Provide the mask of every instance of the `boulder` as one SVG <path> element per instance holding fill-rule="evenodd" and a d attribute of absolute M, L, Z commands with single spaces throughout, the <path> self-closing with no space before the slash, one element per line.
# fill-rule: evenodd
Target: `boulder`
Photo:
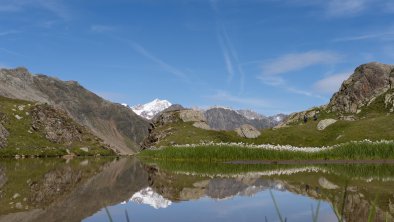
<path fill-rule="evenodd" d="M 204 122 L 195 122 L 193 125 L 194 127 L 206 130 L 211 130 L 210 126 L 206 123 Z"/>
<path fill-rule="evenodd" d="M 322 120 L 318 123 L 317 128 L 317 129 L 321 131 L 322 130 L 323 130 L 329 126 L 335 123 L 336 122 L 338 121 L 334 119 L 324 119 L 326 120 Z"/>
<path fill-rule="evenodd" d="M 9 133 L 5 127 L 0 123 L 0 148 L 2 148 L 6 146 L 7 144 L 7 139 L 9 135 Z"/>
<path fill-rule="evenodd" d="M 245 124 L 235 130 L 239 136 L 246 138 L 256 138 L 260 136 L 262 134 L 257 129 L 250 125 L 246 124 Z"/>

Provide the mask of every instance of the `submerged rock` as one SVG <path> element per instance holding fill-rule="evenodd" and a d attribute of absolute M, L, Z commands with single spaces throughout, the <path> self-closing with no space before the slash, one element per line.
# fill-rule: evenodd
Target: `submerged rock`
<path fill-rule="evenodd" d="M 318 181 L 320 186 L 325 189 L 332 190 L 337 189 L 340 187 L 331 182 L 326 179 L 327 178 L 322 177 L 318 179 L 320 180 Z"/>

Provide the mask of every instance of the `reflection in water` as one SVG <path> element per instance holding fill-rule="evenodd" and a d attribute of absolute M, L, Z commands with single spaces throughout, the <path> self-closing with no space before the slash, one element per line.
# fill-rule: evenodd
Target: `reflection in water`
<path fill-rule="evenodd" d="M 154 191 L 151 187 L 147 187 L 137 192 L 131 197 L 130 201 L 133 202 L 140 204 L 144 204 L 149 205 L 156 209 L 165 208 L 166 208 L 171 205 L 171 201 L 166 199 L 162 196 Z M 126 205 L 126 202 L 121 203 Z"/>
<path fill-rule="evenodd" d="M 370 212 L 376 212 L 374 221 L 393 221 L 394 209 L 394 165 L 321 165 L 311 166 L 269 165 L 240 165 L 173 163 L 143 164 L 135 158 L 115 160 L 102 158 L 82 160 L 76 159 L 68 162 L 59 159 L 41 160 L 9 160 L 0 162 L 0 221 L 109 221 L 109 217 L 116 221 L 261 221 L 279 221 L 280 216 L 288 221 L 312 221 L 313 214 L 321 221 L 367 221 Z"/>

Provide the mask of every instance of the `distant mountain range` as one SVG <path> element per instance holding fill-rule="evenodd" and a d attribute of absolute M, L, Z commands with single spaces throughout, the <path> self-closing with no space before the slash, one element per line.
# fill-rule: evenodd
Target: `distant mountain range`
<path fill-rule="evenodd" d="M 241 125 L 246 124 L 252 125 L 258 129 L 262 129 L 274 127 L 281 123 L 285 120 L 287 116 L 283 114 L 280 114 L 273 116 L 268 117 L 258 113 L 251 110 L 234 110 L 227 107 L 216 106 L 206 109 L 201 109 L 195 108 L 194 110 L 198 111 L 203 113 L 207 120 L 207 124 L 209 125 L 211 129 L 220 130 L 233 130 L 240 127 Z M 136 114 L 149 120 L 153 119 L 157 115 L 164 111 L 169 111 L 169 107 L 174 107 L 169 101 L 157 99 L 145 104 L 133 106 L 131 107 L 126 104 L 121 104 L 132 109 Z M 177 104 L 178 109 L 184 108 Z"/>

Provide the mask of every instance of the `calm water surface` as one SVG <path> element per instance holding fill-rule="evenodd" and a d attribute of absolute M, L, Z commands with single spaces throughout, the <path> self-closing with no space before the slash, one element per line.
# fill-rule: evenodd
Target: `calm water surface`
<path fill-rule="evenodd" d="M 144 163 L 135 158 L 126 158 L 117 160 L 103 158 L 63 160 L 59 159 L 1 160 L 0 165 L 0 222 L 25 221 L 151 221 L 245 221 L 313 221 L 313 217 L 319 221 L 368 221 L 369 216 L 373 217 L 373 221 L 394 221 L 394 165 L 250 165 L 166 163 Z"/>

